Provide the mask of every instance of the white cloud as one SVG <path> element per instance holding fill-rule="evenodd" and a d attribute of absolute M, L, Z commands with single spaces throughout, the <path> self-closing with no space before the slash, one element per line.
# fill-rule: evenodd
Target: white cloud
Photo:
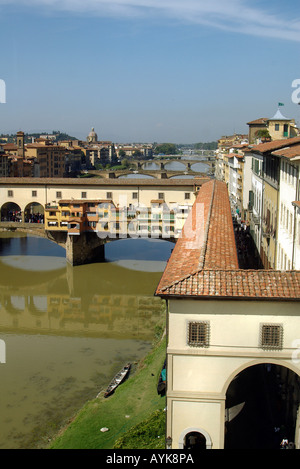
<path fill-rule="evenodd" d="M 208 26 L 219 29 L 251 35 L 296 41 L 300 41 L 300 19 L 284 17 L 284 9 L 281 15 L 272 12 L 272 2 L 260 1 L 260 5 L 266 5 L 266 8 L 255 6 L 257 2 L 249 0 L 0 0 L 0 5 L 20 5 L 57 11 L 61 11 L 92 15 L 122 17 L 155 16 L 159 15 L 171 19 L 175 19 L 179 21 Z M 285 9 L 285 3 L 281 4 Z"/>

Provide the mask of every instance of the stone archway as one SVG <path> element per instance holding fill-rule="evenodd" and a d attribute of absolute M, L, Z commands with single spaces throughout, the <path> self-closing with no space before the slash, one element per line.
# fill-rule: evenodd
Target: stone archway
<path fill-rule="evenodd" d="M 36 202 L 31 202 L 25 207 L 24 214 L 24 221 L 27 223 L 44 223 L 44 208 L 40 203 Z"/>
<path fill-rule="evenodd" d="M 287 439 L 292 445 L 295 441 L 295 435 L 297 431 L 297 415 L 300 402 L 300 378 L 298 374 L 287 366 L 269 362 L 251 365 L 239 372 L 231 381 L 227 389 L 226 398 L 225 449 L 280 449 L 280 444 L 283 439 Z"/>
<path fill-rule="evenodd" d="M 13 202 L 6 202 L 8 203 L 3 204 L 1 208 L 1 221 L 17 222 L 21 222 L 22 220 L 22 214 L 21 209 L 19 205 Z"/>
<path fill-rule="evenodd" d="M 178 445 L 179 449 L 192 450 L 197 450 L 212 449 L 212 443 L 210 435 L 202 428 L 198 428 L 192 427 L 194 428 L 188 428 L 184 430 L 181 434 L 179 438 L 179 443 Z"/>

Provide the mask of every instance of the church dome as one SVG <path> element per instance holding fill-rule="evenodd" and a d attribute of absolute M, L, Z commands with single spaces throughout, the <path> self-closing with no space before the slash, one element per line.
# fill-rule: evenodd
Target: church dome
<path fill-rule="evenodd" d="M 98 139 L 97 133 L 95 132 L 94 128 L 94 126 L 88 136 L 88 141 L 91 142 L 96 142 Z"/>

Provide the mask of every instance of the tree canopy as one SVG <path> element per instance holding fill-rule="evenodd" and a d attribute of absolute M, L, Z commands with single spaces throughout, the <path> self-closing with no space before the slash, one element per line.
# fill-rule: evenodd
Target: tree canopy
<path fill-rule="evenodd" d="M 177 146 L 176 144 L 170 143 L 163 143 L 161 144 L 157 144 L 154 149 L 154 153 L 157 154 L 176 154 L 178 153 Z"/>

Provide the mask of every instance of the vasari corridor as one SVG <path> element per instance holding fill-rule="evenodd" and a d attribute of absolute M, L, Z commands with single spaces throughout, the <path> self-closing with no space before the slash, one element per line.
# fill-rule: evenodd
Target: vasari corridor
<path fill-rule="evenodd" d="M 0 70 L 0 449 L 27 450 L 98 449 L 98 465 L 126 464 L 134 467 L 155 464 L 203 465 L 203 453 L 210 456 L 221 450 L 224 458 L 236 450 L 300 450 L 300 77 L 299 72 L 300 14 L 299 1 L 203 0 L 46 0 L 0 0 L 1 65 Z"/>

